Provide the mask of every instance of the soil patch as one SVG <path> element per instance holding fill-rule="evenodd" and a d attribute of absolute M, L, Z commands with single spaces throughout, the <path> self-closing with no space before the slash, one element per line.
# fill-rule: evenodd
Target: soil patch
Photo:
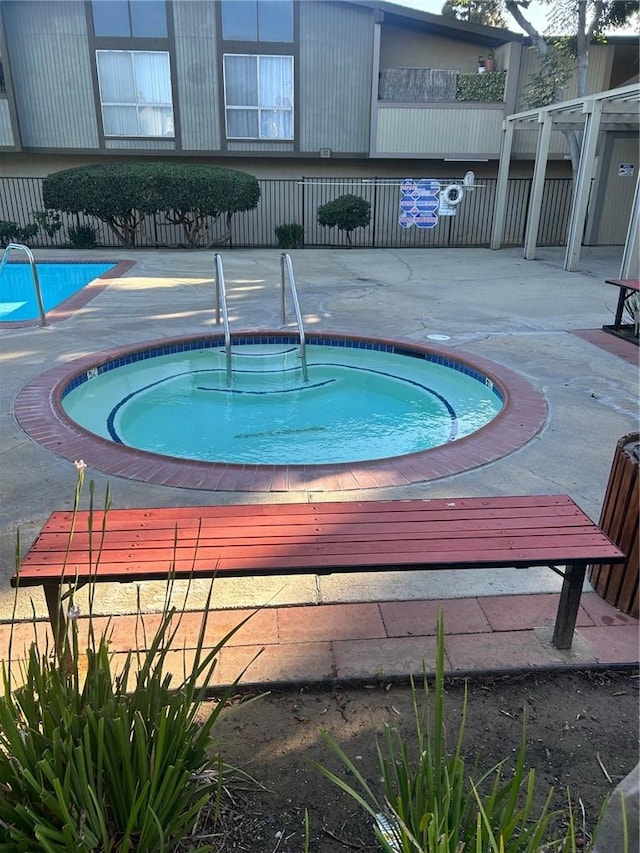
<path fill-rule="evenodd" d="M 274 691 L 245 706 L 246 695 L 236 697 L 234 712 L 215 730 L 224 743 L 224 759 L 247 772 L 264 787 L 241 783 L 231 786 L 225 800 L 223 819 L 213 827 L 211 820 L 202 830 L 216 851 L 250 851 L 254 853 L 300 853 L 304 848 L 304 809 L 310 817 L 310 853 L 336 853 L 355 850 L 367 853 L 378 851 L 369 816 L 310 764 L 313 759 L 346 777 L 346 772 L 320 737 L 323 729 L 346 751 L 379 795 L 381 791 L 375 745 L 385 723 L 399 727 L 410 739 L 414 729 L 411 691 L 408 685 L 393 683 L 320 689 L 313 687 Z M 468 702 L 465 747 L 468 768 L 487 769 L 501 760 L 515 758 L 526 714 L 527 766 L 536 770 L 536 796 L 540 807 L 553 786 L 555 807 L 565 806 L 568 788 L 581 825 L 584 817 L 587 838 L 594 829 L 607 794 L 638 762 L 638 677 L 636 672 L 589 670 L 467 680 Z M 447 736 L 453 746 L 460 723 L 465 689 L 463 680 L 447 682 Z"/>

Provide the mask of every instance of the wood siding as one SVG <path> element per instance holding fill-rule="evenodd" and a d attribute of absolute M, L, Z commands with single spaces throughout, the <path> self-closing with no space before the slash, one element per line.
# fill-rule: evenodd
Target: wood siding
<path fill-rule="evenodd" d="M 605 45 L 591 45 L 589 49 L 588 84 L 588 92 L 592 93 L 608 90 L 609 84 L 614 47 Z M 520 74 L 520 82 L 517 106 L 517 111 L 524 111 L 530 108 L 527 102 L 527 91 L 530 75 L 536 73 L 540 66 L 537 51 L 533 48 L 523 50 Z M 574 75 L 562 92 L 561 100 L 569 100 L 578 97 L 577 93 L 576 76 Z"/>
<path fill-rule="evenodd" d="M 177 102 L 179 106 L 179 123 L 182 149 L 189 151 L 216 151 L 221 149 L 221 119 L 218 106 L 218 90 L 223 84 L 219 79 L 216 49 L 216 24 L 214 4 L 189 0 L 176 0 L 173 5 L 175 37 L 175 72 L 177 80 Z"/>
<path fill-rule="evenodd" d="M 39 148 L 88 149 L 98 148 L 98 134 L 84 4 L 76 2 L 48 2 L 42 0 L 25 3 L 12 2 L 4 4 L 3 15 L 23 146 Z"/>
<path fill-rule="evenodd" d="M 512 157 L 518 158 L 530 159 L 535 156 L 539 132 L 537 124 L 532 126 L 536 129 L 530 130 L 515 129 L 512 148 Z M 562 132 L 554 128 L 550 138 L 549 151 L 549 159 L 564 159 L 564 155 L 568 154 L 569 150 L 566 138 Z"/>
<path fill-rule="evenodd" d="M 440 108 L 408 108 L 379 106 L 376 149 L 378 155 L 391 154 L 431 157 L 469 156 L 474 157 L 499 157 L 503 114 L 502 104 L 497 108 L 474 108 L 464 107 Z"/>
<path fill-rule="evenodd" d="M 479 55 L 486 55 L 488 49 L 469 40 L 461 41 L 437 35 L 430 34 L 409 24 L 405 25 L 392 24 L 385 21 L 382 27 L 381 40 L 380 65 L 382 69 L 396 67 L 425 67 L 455 70 L 468 73 L 477 71 Z"/>
<path fill-rule="evenodd" d="M 15 142 L 8 100 L 5 98 L 0 98 L 0 147 L 15 147 Z"/>
<path fill-rule="evenodd" d="M 588 92 L 596 92 L 608 90 L 614 46 L 592 45 L 589 49 Z M 528 109 L 527 100 L 527 92 L 530 76 L 539 70 L 539 62 L 537 52 L 531 48 L 523 50 L 517 101 L 517 111 L 524 111 Z M 528 159 L 535 154 L 538 134 L 537 129 L 531 130 L 519 130 L 515 132 L 512 152 L 514 157 Z M 562 159 L 569 150 L 564 134 L 554 130 L 551 136 L 549 152 L 550 158 Z M 577 98 L 575 75 L 563 91 L 561 101 Z"/>
<path fill-rule="evenodd" d="M 629 223 L 638 173 L 640 156 L 637 135 L 611 134 L 606 135 L 600 157 L 602 166 L 593 189 L 594 204 L 592 206 L 592 216 L 588 222 L 586 243 L 593 245 L 612 245 L 624 243 Z M 620 174 L 622 164 L 633 166 L 633 174 Z"/>
<path fill-rule="evenodd" d="M 323 1 L 309 0 L 299 4 L 300 38 L 300 61 L 295 71 L 299 85 L 299 136 L 300 150 L 304 152 L 318 152 L 320 148 L 328 148 L 337 153 L 363 153 L 368 151 L 371 93 L 373 26 L 373 12 L 369 9 Z"/>

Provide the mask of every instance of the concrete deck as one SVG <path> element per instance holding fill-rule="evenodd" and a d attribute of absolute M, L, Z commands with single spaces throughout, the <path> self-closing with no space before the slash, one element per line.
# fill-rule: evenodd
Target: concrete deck
<path fill-rule="evenodd" d="M 584 249 L 579 273 L 562 270 L 563 249 L 541 249 L 537 261 L 524 261 L 519 250 L 300 250 L 291 252 L 306 329 L 403 338 L 428 345 L 430 334 L 449 336 L 437 345 L 493 362 L 522 375 L 546 397 L 549 415 L 540 432 L 520 449 L 496 461 L 452 476 L 399 486 L 343 490 L 233 491 L 176 488 L 106 475 L 84 458 L 99 497 L 109 481 L 116 507 L 459 496 L 568 492 L 594 520 L 599 516 L 616 441 L 638 427 L 638 348 L 598 331 L 612 320 L 617 295 L 603 280 L 619 273 L 620 249 Z M 484 572 L 367 575 L 215 581 L 214 606 L 224 621 L 253 606 L 267 606 L 250 622 L 263 627 L 234 648 L 237 661 L 261 643 L 272 649 L 259 659 L 281 661 L 275 668 L 265 665 L 247 680 L 308 681 L 315 677 L 372 677 L 412 670 L 418 657 L 431 655 L 435 601 L 444 603 L 449 662 L 453 671 L 500 670 L 534 666 L 609 665 L 638 662 L 638 622 L 620 614 L 593 594 L 587 594 L 573 650 L 564 659 L 547 643 L 550 601 L 555 601 L 561 580 L 548 570 L 511 570 Z M 43 371 L 82 356 L 127 344 L 214 331 L 213 252 L 95 250 L 82 253 L 82 259 L 133 259 L 136 265 L 68 319 L 43 327 L 1 330 L 0 495 L 3 509 L 0 530 L 0 622 L 9 623 L 14 602 L 8 579 L 13 572 L 17 527 L 24 552 L 52 510 L 71 506 L 77 473 L 70 461 L 37 443 L 19 428 L 13 412 L 19 390 Z M 222 252 L 233 329 L 279 328 L 279 250 L 235 250 Z M 136 610 L 136 591 L 125 586 L 99 586 L 94 605 L 100 614 L 130 614 Z M 22 590 L 17 597 L 17 617 L 46 616 L 41 592 Z M 145 584 L 140 594 L 143 612 L 156 613 L 164 602 L 164 584 Z M 319 619 L 325 629 L 308 637 L 282 628 L 298 619 L 304 627 Z M 207 585 L 193 585 L 186 605 L 195 611 L 203 603 Z M 78 251 L 36 252 L 37 259 L 79 259 Z M 510 628 L 495 618 L 498 611 L 521 614 Z M 414 628 L 399 633 L 388 614 Z M 272 619 L 271 634 L 261 622 Z M 307 663 L 298 667 L 296 654 Z M 338 609 L 316 608 L 325 603 Z"/>

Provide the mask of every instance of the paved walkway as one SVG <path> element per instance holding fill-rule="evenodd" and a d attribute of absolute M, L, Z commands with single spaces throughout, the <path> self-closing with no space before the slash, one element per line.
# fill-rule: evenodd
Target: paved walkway
<path fill-rule="evenodd" d="M 223 647 L 212 685 L 230 685 L 239 676 L 242 687 L 399 679 L 435 670 L 437 614 L 442 611 L 445 628 L 446 670 L 455 676 L 492 675 L 537 670 L 636 667 L 638 662 L 638 621 L 614 608 L 593 592 L 584 592 L 571 650 L 561 651 L 550 644 L 558 598 L 551 594 L 514 595 L 438 600 L 386 601 L 314 606 L 273 607 L 256 610 L 209 610 L 205 623 L 204 646 L 208 650 L 241 625 Z M 94 631 L 107 633 L 117 662 L 131 647 L 142 649 L 152 637 L 161 617 L 155 614 L 94 618 Z M 191 611 L 182 615 L 168 664 L 178 678 L 194 661 L 194 642 L 199 635 L 205 613 Z M 19 660 L 34 636 L 34 625 L 24 622 L 14 629 L 13 658 Z M 0 658 L 7 660 L 11 626 L 0 625 Z M 45 622 L 36 623 L 39 643 L 53 643 Z M 84 636 L 88 619 L 79 619 L 80 629 Z"/>
<path fill-rule="evenodd" d="M 448 336 L 443 345 L 455 353 L 492 361 L 527 378 L 545 397 L 549 413 L 539 433 L 518 450 L 496 461 L 457 474 L 399 486 L 314 492 L 313 486 L 276 493 L 178 488 L 108 475 L 86 459 L 99 496 L 110 482 L 115 507 L 192 505 L 226 503 L 569 493 L 593 519 L 599 517 L 616 440 L 638 428 L 637 348 L 598 331 L 611 320 L 615 299 L 603 280 L 619 272 L 618 250 L 585 250 L 580 273 L 568 273 L 561 269 L 562 251 L 547 249 L 533 262 L 523 261 L 518 250 L 410 250 L 340 251 L 302 250 L 292 254 L 307 329 L 401 338 L 428 345 L 430 335 Z M 612 608 L 587 589 L 572 651 L 559 653 L 549 643 L 560 581 L 550 570 L 513 570 L 489 572 L 416 573 L 410 578 L 366 575 L 217 581 L 215 622 L 232 627 L 241 614 L 262 607 L 222 652 L 219 678 L 230 681 L 259 648 L 266 648 L 244 677 L 245 683 L 257 683 L 402 676 L 432 662 L 436 607 L 444 607 L 449 670 L 456 673 L 513 671 L 531 667 L 611 666 L 638 662 L 638 622 Z M 0 528 L 0 657 L 14 606 L 8 579 L 13 571 L 16 527 L 20 527 L 22 551 L 31 542 L 52 510 L 71 506 L 76 471 L 67 459 L 32 439 L 17 426 L 13 404 L 20 390 L 45 370 L 89 354 L 144 341 L 213 331 L 212 252 L 132 252 L 136 265 L 69 318 L 45 328 L 4 330 L 0 342 L 2 368 L 0 426 L 2 520 Z M 223 254 L 234 328 L 280 328 L 277 290 L 279 251 L 258 250 Z M 96 613 L 114 616 L 114 649 L 127 648 L 132 638 L 136 592 L 125 585 L 105 585 L 96 596 Z M 46 614 L 42 594 L 25 590 L 18 595 L 19 637 L 25 637 L 34 608 L 38 620 Z M 141 607 L 148 620 L 163 607 L 164 584 L 155 583 L 141 589 Z M 194 584 L 183 628 L 191 639 L 206 590 Z M 125 252 L 95 250 L 88 258 L 124 259 Z M 54 257 L 77 259 L 77 253 L 61 252 Z"/>

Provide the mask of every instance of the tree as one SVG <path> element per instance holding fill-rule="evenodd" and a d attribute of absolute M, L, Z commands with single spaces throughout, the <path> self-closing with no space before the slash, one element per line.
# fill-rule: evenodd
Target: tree
<path fill-rule="evenodd" d="M 441 11 L 442 16 L 453 17 L 473 23 L 502 28 L 506 27 L 506 23 L 502 13 L 502 0 L 446 0 Z"/>
<path fill-rule="evenodd" d="M 550 24 L 555 31 L 564 33 L 561 38 L 541 34 L 525 15 L 532 0 L 505 0 L 505 8 L 530 38 L 540 57 L 540 71 L 529 81 L 527 106 L 534 108 L 554 103 L 560 99 L 562 89 L 575 71 L 577 76 L 577 97 L 583 97 L 588 94 L 587 78 L 589 46 L 596 40 L 602 41 L 605 29 L 625 25 L 633 15 L 637 15 L 640 4 L 637 0 L 539 0 L 551 7 Z M 580 153 L 581 141 L 577 131 L 567 130 L 564 132 L 568 142 L 574 174 L 577 170 Z"/>
<path fill-rule="evenodd" d="M 365 227 L 369 225 L 370 220 L 371 204 L 361 197 L 349 194 L 345 194 L 319 207 L 317 211 L 318 224 L 329 227 L 335 227 L 346 232 L 348 245 L 352 246 L 351 232 L 359 227 Z"/>

